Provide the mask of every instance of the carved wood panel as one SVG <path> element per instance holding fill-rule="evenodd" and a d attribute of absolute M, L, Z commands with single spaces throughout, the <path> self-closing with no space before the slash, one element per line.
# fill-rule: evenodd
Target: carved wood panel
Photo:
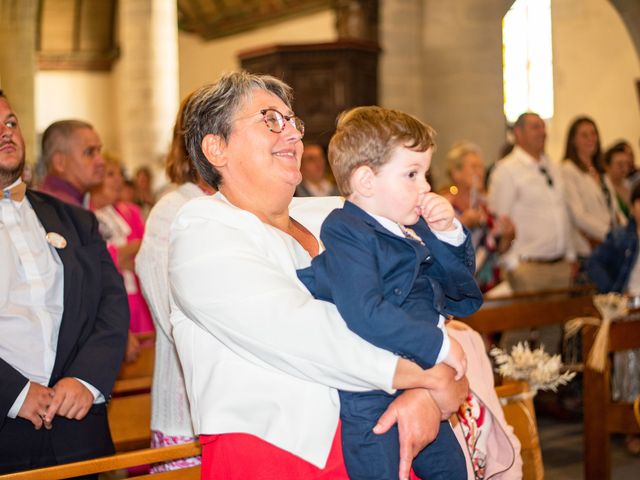
<path fill-rule="evenodd" d="M 310 143 L 317 143 L 326 146 L 335 129 L 335 122 L 339 113 L 355 106 L 376 104 L 378 96 L 377 75 L 379 48 L 376 43 L 363 41 L 341 41 L 332 43 L 292 45 L 277 45 L 240 53 L 241 67 L 255 73 L 270 74 L 282 79 L 294 88 L 294 111 L 305 121 L 306 127 L 305 140 Z"/>

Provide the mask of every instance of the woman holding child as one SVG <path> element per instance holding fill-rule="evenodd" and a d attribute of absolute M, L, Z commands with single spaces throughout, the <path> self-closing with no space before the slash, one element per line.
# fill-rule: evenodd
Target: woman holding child
<path fill-rule="evenodd" d="M 181 210 L 172 226 L 169 274 L 172 296 L 171 322 L 176 345 L 184 370 L 194 426 L 203 446 L 202 479 L 347 479 L 340 438 L 338 389 L 358 392 L 377 390 L 392 394 L 398 389 L 409 389 L 394 399 L 371 428 L 380 435 L 397 423 L 400 446 L 399 478 L 408 478 L 411 459 L 436 437 L 440 422 L 455 412 L 467 393 L 466 379 L 454 380 L 454 370 L 442 364 L 427 370 L 384 349 L 374 347 L 349 330 L 332 304 L 315 299 L 298 279 L 296 269 L 307 267 L 320 250 L 318 235 L 321 223 L 331 210 L 342 205 L 339 199 L 291 198 L 301 178 L 299 171 L 304 125 L 290 110 L 290 88 L 275 78 L 238 72 L 226 75 L 219 82 L 196 91 L 184 112 L 186 146 L 203 179 L 220 191 L 214 197 L 194 199 Z"/>

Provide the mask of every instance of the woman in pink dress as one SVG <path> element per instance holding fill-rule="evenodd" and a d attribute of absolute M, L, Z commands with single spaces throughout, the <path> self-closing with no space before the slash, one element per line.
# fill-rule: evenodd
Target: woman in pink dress
<path fill-rule="evenodd" d="M 142 295 L 138 279 L 134 272 L 134 263 L 144 232 L 144 220 L 138 206 L 132 203 L 119 201 L 124 182 L 120 164 L 115 158 L 105 156 L 105 179 L 100 185 L 91 191 L 91 208 L 98 218 L 100 231 L 107 244 L 108 249 L 118 270 L 122 275 L 127 292 L 130 310 L 130 333 L 154 332 L 154 328 L 150 312 Z M 131 336 L 127 353 L 127 360 L 137 357 L 137 347 L 136 342 Z"/>

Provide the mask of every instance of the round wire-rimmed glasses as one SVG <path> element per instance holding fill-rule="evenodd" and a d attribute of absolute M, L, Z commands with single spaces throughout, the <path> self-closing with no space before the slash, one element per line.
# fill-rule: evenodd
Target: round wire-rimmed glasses
<path fill-rule="evenodd" d="M 274 133 L 281 133 L 283 130 L 287 122 L 303 136 L 305 129 L 304 122 L 298 117 L 294 115 L 292 116 L 285 115 L 273 108 L 266 108 L 268 109 L 263 109 L 258 113 L 262 114 L 264 122 L 270 131 Z"/>

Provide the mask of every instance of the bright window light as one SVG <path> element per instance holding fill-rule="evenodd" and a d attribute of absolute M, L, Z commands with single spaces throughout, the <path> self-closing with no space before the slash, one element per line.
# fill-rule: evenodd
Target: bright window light
<path fill-rule="evenodd" d="M 551 118 L 553 114 L 553 73 L 551 27 L 551 0 L 516 0 L 503 19 L 503 64 L 504 110 L 508 122 L 514 122 L 520 114 L 529 111 L 537 112 L 542 118 Z"/>

